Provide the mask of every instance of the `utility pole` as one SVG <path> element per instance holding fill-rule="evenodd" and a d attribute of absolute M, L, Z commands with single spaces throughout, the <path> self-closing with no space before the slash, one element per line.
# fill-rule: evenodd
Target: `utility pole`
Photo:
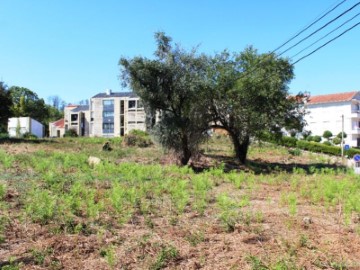
<path fill-rule="evenodd" d="M 343 160 L 344 154 L 344 140 L 343 142 L 344 138 L 344 115 L 342 115 L 342 126 L 341 141 L 341 156 Z"/>

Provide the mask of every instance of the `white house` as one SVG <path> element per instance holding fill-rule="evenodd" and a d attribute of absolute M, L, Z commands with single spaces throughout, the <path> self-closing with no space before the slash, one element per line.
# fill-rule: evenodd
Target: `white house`
<path fill-rule="evenodd" d="M 344 132 L 348 135 L 345 139 L 345 143 L 353 147 L 360 147 L 360 92 L 356 91 L 350 92 L 333 94 L 314 96 L 310 97 L 309 101 L 305 105 L 307 112 L 305 119 L 307 123 L 305 130 L 311 131 L 312 135 L 317 135 L 322 136 L 325 130 L 329 130 L 335 135 L 339 134 L 344 127 Z"/>

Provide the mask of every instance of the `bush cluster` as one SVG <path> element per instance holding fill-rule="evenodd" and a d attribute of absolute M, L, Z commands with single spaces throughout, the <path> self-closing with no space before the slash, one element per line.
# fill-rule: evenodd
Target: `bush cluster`
<path fill-rule="evenodd" d="M 313 141 L 309 141 L 309 139 L 305 140 L 298 140 L 293 137 L 287 137 L 285 136 L 278 138 L 275 136 L 270 134 L 266 134 L 266 135 L 262 137 L 262 140 L 277 144 L 288 147 L 296 147 L 296 148 L 313 152 L 328 154 L 333 155 L 341 155 L 341 148 L 339 147 Z M 360 154 L 360 149 L 351 148 L 348 150 L 344 151 L 344 154 L 350 157 L 354 156 L 356 154 Z M 316 137 L 315 135 L 311 137 Z"/>
<path fill-rule="evenodd" d="M 153 144 L 153 143 L 148 133 L 145 132 L 140 130 L 132 130 L 128 133 L 130 134 L 125 135 L 123 141 L 123 145 L 128 146 L 147 147 Z"/>

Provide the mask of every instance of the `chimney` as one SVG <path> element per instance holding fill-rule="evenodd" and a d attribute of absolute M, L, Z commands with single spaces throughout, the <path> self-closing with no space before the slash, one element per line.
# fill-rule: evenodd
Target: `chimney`
<path fill-rule="evenodd" d="M 112 94 L 112 90 L 110 89 L 106 89 L 105 93 L 106 91 L 106 95 L 111 95 Z"/>

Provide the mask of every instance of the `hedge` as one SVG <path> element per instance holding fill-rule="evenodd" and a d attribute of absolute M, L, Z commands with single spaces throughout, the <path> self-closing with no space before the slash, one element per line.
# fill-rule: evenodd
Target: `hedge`
<path fill-rule="evenodd" d="M 268 134 L 265 136 L 261 138 L 265 141 L 288 147 L 296 147 L 300 149 L 309 151 L 314 152 L 327 154 L 339 156 L 341 155 L 341 147 L 325 145 L 325 144 L 315 142 L 311 141 L 311 142 L 303 140 L 297 140 L 296 138 L 284 136 L 280 138 L 276 138 L 275 136 L 270 136 L 272 135 Z M 360 149 L 351 148 L 348 150 L 344 151 L 344 155 L 347 155 L 348 157 L 352 157 L 356 154 L 360 154 Z"/>

